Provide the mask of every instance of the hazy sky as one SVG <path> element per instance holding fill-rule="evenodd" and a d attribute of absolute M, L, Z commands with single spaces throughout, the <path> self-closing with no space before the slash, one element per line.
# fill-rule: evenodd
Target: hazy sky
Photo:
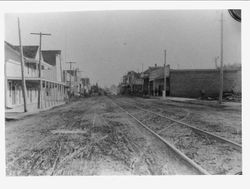
<path fill-rule="evenodd" d="M 50 33 L 53 35 L 43 37 L 42 46 L 42 50 L 62 50 L 63 66 L 69 68 L 69 65 L 64 64 L 65 60 L 78 62 L 73 67 L 79 67 L 82 71 L 82 76 L 90 77 L 91 83 L 97 82 L 102 86 L 106 86 L 119 83 L 123 74 L 130 70 L 141 71 L 143 63 L 144 70 L 153 64 L 163 65 L 163 50 L 167 49 L 167 62 L 171 68 L 188 69 L 211 68 L 215 67 L 214 58 L 220 55 L 220 11 L 212 10 L 170 10 L 160 11 L 91 11 L 79 12 L 23 14 L 7 14 L 5 17 L 5 40 L 15 45 L 18 45 L 17 17 L 19 16 L 21 21 L 22 37 L 23 45 L 39 45 L 39 36 L 30 35 L 31 32 L 41 32 Z M 224 12 L 224 64 L 241 63 L 241 24 L 233 20 L 226 10 Z"/>

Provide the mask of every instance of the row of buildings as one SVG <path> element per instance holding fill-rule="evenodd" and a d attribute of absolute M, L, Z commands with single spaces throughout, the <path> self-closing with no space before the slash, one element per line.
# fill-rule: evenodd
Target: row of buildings
<path fill-rule="evenodd" d="M 41 51 L 41 77 L 39 77 L 39 46 L 23 46 L 24 66 L 24 75 L 26 87 L 26 102 L 28 111 L 32 111 L 38 108 L 38 90 L 41 82 L 41 104 L 40 108 L 43 109 L 48 108 L 65 103 L 71 94 L 72 95 L 82 94 L 88 91 L 90 87 L 89 78 L 81 78 L 78 70 L 62 70 L 61 50 L 47 50 Z M 15 46 L 5 41 L 5 107 L 6 111 L 23 111 L 23 98 L 22 87 L 20 46 Z"/>
<path fill-rule="evenodd" d="M 220 85 L 220 69 L 170 69 L 169 65 L 165 66 L 166 86 L 166 96 L 185 97 L 195 98 L 202 97 L 218 97 Z M 119 86 L 120 94 L 135 95 L 162 96 L 164 87 L 164 66 L 157 66 L 155 63 L 155 66 L 149 67 L 145 72 L 139 73 L 134 71 L 130 71 L 122 77 L 122 81 Z M 223 92 L 226 93 L 241 94 L 241 67 L 234 67 L 227 69 L 226 67 L 224 70 L 224 77 L 223 79 L 224 83 Z"/>

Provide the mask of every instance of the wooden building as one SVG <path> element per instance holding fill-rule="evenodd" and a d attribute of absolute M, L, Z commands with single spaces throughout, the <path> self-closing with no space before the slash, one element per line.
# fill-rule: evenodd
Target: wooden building
<path fill-rule="evenodd" d="M 164 88 L 164 67 L 160 66 L 157 66 L 156 63 L 154 67 L 149 67 L 146 71 L 142 73 L 142 77 L 144 81 L 143 90 L 145 95 L 156 96 L 162 96 L 162 92 Z M 170 76 L 169 73 L 170 68 L 168 64 L 165 68 L 166 84 L 166 95 L 170 94 L 169 93 L 170 88 L 169 77 Z"/>
<path fill-rule="evenodd" d="M 61 51 L 50 51 L 42 52 L 42 58 L 41 63 L 42 67 L 41 74 L 41 78 L 38 77 L 39 72 L 38 68 L 39 58 L 39 46 L 23 46 L 24 62 L 24 74 L 27 91 L 26 97 L 27 101 L 27 105 L 28 111 L 32 111 L 38 109 L 38 91 L 40 82 L 40 78 L 42 82 L 41 99 L 41 109 L 48 108 L 61 104 L 65 103 L 65 99 L 67 98 L 67 94 L 65 88 L 65 83 L 62 82 L 61 77 L 61 72 L 57 70 L 60 66 L 60 61 Z M 5 105 L 6 111 L 23 111 L 23 96 L 21 88 L 21 71 L 20 54 L 20 50 L 19 46 L 14 46 L 7 42 L 5 42 Z"/>

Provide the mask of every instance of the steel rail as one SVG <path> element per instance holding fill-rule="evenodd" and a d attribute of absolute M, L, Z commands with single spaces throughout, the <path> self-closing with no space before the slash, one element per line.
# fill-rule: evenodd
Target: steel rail
<path fill-rule="evenodd" d="M 210 136 L 217 139 L 217 140 L 221 140 L 220 141 L 228 143 L 233 146 L 239 151 L 243 150 L 241 145 L 237 143 L 220 136 L 217 135 L 203 130 L 190 125 L 181 121 L 176 120 L 161 114 L 156 112 L 154 112 L 150 110 L 145 109 L 133 104 L 132 106 L 133 106 L 139 109 L 153 114 L 167 119 L 180 124 L 181 125 L 188 127 L 195 131 L 201 133 L 199 134 L 208 135 Z M 125 102 L 125 103 L 130 104 L 129 102 Z"/>
<path fill-rule="evenodd" d="M 159 135 L 149 128 L 143 123 L 131 114 L 126 110 L 112 100 L 110 99 L 113 104 L 114 104 L 131 117 L 142 126 L 152 134 L 162 141 L 165 144 L 185 161 L 190 164 L 190 165 L 200 173 L 204 175 L 210 175 L 210 173 L 204 169 L 199 165 L 192 160 L 179 150 L 176 148 L 171 144 Z"/>

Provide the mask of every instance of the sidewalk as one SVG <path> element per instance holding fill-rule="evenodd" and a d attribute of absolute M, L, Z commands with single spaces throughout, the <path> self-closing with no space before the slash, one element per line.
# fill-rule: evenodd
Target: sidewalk
<path fill-rule="evenodd" d="M 56 105 L 46 108 L 42 109 L 36 109 L 38 108 L 34 109 L 33 107 L 27 107 L 28 111 L 29 112 L 24 112 L 23 107 L 23 106 L 18 107 L 14 109 L 6 110 L 5 113 L 5 120 L 8 121 L 14 120 L 18 120 L 31 115 L 34 115 L 40 112 L 46 111 L 55 107 L 65 104 L 65 102 L 61 103 L 60 103 Z"/>
<path fill-rule="evenodd" d="M 216 107 L 233 108 L 241 108 L 242 103 L 240 102 L 222 102 L 222 104 L 218 104 L 218 101 L 216 100 L 204 100 L 192 98 L 174 97 L 167 96 L 164 100 L 163 97 L 150 96 L 152 97 L 149 97 L 153 99 L 153 98 L 165 101 L 169 100 L 175 102 L 179 102 L 191 104 L 202 105 Z"/>

